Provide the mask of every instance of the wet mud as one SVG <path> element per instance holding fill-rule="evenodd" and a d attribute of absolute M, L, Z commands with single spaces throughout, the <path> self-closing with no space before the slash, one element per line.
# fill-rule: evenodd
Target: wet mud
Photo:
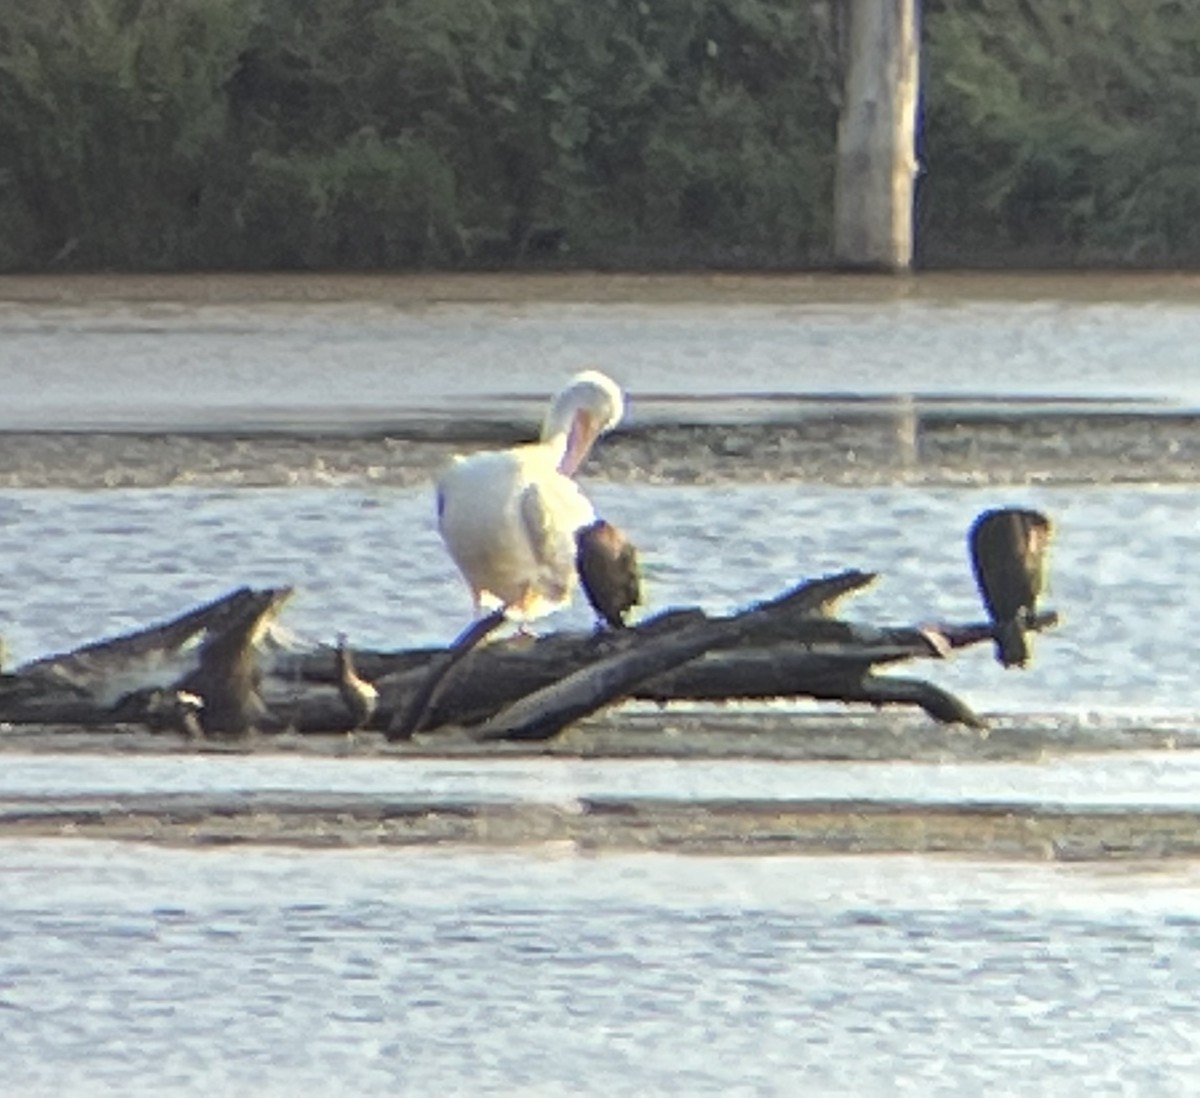
<path fill-rule="evenodd" d="M 709 855 L 822 854 L 945 854 L 1060 861 L 1149 860 L 1200 855 L 1200 812 L 1177 809 L 1148 809 L 1136 812 L 1003 802 L 935 805 L 882 801 L 730 801 L 583 797 L 568 803 L 438 803 L 345 794 L 193 793 L 185 794 L 122 794 L 0 801 L 0 837 L 67 837 L 150 842 L 179 846 L 244 844 L 319 847 L 454 845 L 496 848 L 567 845 L 577 853 L 648 851 Z"/>
<path fill-rule="evenodd" d="M 705 485 L 770 482 L 860 486 L 893 485 L 1118 484 L 1195 483 L 1200 481 L 1200 415 L 915 413 L 910 410 L 814 415 L 786 422 L 660 423 L 618 431 L 599 445 L 585 471 L 586 477 L 622 483 Z M 529 423 L 460 424 L 416 419 L 368 431 L 316 433 L 294 430 L 153 433 L 0 431 L 0 487 L 69 489 L 178 487 L 408 487 L 426 484 L 452 454 L 529 440 Z"/>
<path fill-rule="evenodd" d="M 494 848 L 542 847 L 584 853 L 655 851 L 709 855 L 916 853 L 1031 860 L 1151 860 L 1200 855 L 1200 811 L 1178 806 L 1087 806 L 1013 800 L 920 802 L 884 798 L 816 799 L 608 796 L 522 800 L 279 790 L 0 796 L 0 836 L 93 838 L 200 847 L 243 843 L 308 847 L 451 846 Z M 179 736 L 119 728 L 87 733 L 67 728 L 8 729 L 0 737 L 0 753 L 145 755 L 210 753 L 399 760 L 405 758 L 479 759 L 522 758 L 737 760 L 889 763 L 1037 762 L 1072 754 L 1193 750 L 1200 746 L 1200 734 L 1165 722 L 1114 721 L 1079 734 L 1075 722 L 1058 717 L 999 717 L 987 731 L 939 727 L 910 714 L 671 712 L 618 711 L 587 721 L 548 744 L 479 745 L 452 733 L 433 734 L 408 744 L 388 744 L 378 734 L 279 736 L 198 745 Z"/>

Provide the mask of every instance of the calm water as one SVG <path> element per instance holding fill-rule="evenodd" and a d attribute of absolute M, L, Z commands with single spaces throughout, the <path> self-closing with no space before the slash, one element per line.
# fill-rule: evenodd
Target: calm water
<path fill-rule="evenodd" d="M 0 807 L 31 800 L 49 802 L 65 797 L 140 794 L 291 793 L 298 804 L 306 793 L 327 792 L 385 798 L 390 802 L 467 804 L 491 802 L 569 805 L 583 798 L 718 800 L 724 798 L 755 800 L 890 801 L 926 804 L 996 803 L 1097 808 L 1144 807 L 1200 810 L 1200 751 L 1158 752 L 1147 751 L 1072 755 L 1034 762 L 940 763 L 808 762 L 690 759 L 611 759 L 528 758 L 518 759 L 341 758 L 187 755 L 140 757 L 125 755 L 4 755 L 0 776 Z"/>
<path fill-rule="evenodd" d="M 0 284 L 0 428 L 117 425 L 133 427 L 300 422 L 336 426 L 406 418 L 421 409 L 483 416 L 516 407 L 535 415 L 545 394 L 586 363 L 608 370 L 634 394 L 633 418 L 658 396 L 784 393 L 1055 395 L 1098 397 L 1160 397 L 1200 406 L 1193 350 L 1200 342 L 1200 285 L 1184 280 L 1038 278 L 925 276 L 908 280 L 696 279 L 675 293 L 641 281 L 606 303 L 538 299 L 555 289 L 553 280 L 483 283 L 504 300 L 429 300 L 406 291 L 407 281 L 322 280 L 315 300 L 283 279 L 165 280 L 148 295 L 123 297 L 121 279 L 66 283 L 57 301 L 29 301 L 31 293 L 46 297 L 44 282 L 12 279 Z M 610 280 L 600 277 L 590 286 L 601 299 L 610 296 Z M 499 402 L 495 394 L 525 394 L 525 401 Z M 292 286 L 287 301 L 276 298 L 279 286 Z"/>
<path fill-rule="evenodd" d="M 0 844 L 0 1006 L 5 1032 L 5 1090 L 27 1096 L 96 1093 L 274 1095 L 305 1093 L 402 1094 L 1188 1094 L 1199 1076 L 1200 879 L 1194 866 L 1121 873 L 924 859 L 692 859 L 664 856 L 582 858 L 545 854 L 332 853 L 241 850 L 194 852 L 44 841 Z"/>
<path fill-rule="evenodd" d="M 1096 868 L 923 858 L 578 858 L 573 852 L 169 850 L 86 842 L 0 840 L 0 1013 L 4 1035 L 2 1092 L 22 1095 L 387 1093 L 1190 1094 L 1200 1073 L 1200 868 L 1190 863 Z M 756 301 L 741 282 L 704 281 L 704 292 L 606 303 L 528 298 L 421 300 L 387 291 L 272 295 L 271 284 L 122 296 L 121 289 L 0 292 L 0 428 L 310 423 L 343 428 L 424 413 L 535 414 L 542 395 L 585 362 L 607 369 L 634 391 L 634 414 L 705 415 L 671 393 L 726 397 L 765 392 L 1162 399 L 1200 406 L 1200 295 L 1190 283 L 908 280 L 844 283 L 775 279 Z M 651 606 L 697 602 L 719 611 L 844 566 L 882 571 L 878 586 L 846 604 L 846 616 L 896 623 L 980 617 L 962 536 L 980 508 L 1006 502 L 1044 507 L 1058 522 L 1049 603 L 1066 615 L 1062 628 L 1038 641 L 1032 670 L 1003 672 L 983 648 L 915 668 L 985 711 L 1060 715 L 1079 730 L 1128 713 L 1193 727 L 1200 700 L 1191 646 L 1200 596 L 1187 578 L 1200 546 L 1200 489 L 855 490 L 769 485 L 718 489 L 592 485 L 594 499 L 642 547 Z M 296 585 L 284 622 L 310 643 L 347 631 L 356 645 L 388 648 L 448 640 L 464 622 L 468 600 L 436 541 L 427 492 L 328 490 L 0 491 L 0 632 L 17 662 L 166 617 L 241 583 Z M 1081 805 L 1200 807 L 1200 762 L 1184 752 L 1095 756 L 1016 764 L 794 764 L 533 760 L 486 762 L 0 755 L 0 798 L 162 790 L 334 790 L 419 798 L 558 800 L 595 794 L 1049 801 Z M 587 623 L 577 606 L 560 624 Z"/>

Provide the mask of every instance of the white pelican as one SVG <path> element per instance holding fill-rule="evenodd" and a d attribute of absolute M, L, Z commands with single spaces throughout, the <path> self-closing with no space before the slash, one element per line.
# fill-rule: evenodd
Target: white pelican
<path fill-rule="evenodd" d="M 572 478 L 599 435 L 615 427 L 624 414 L 624 398 L 619 386 L 604 374 L 589 370 L 576 375 L 552 401 L 545 417 L 538 442 L 509 449 L 455 457 L 437 481 L 438 527 L 448 550 L 471 591 L 476 617 L 484 610 L 502 607 L 514 620 L 525 621 L 540 617 L 568 603 L 575 583 L 576 531 L 596 520 L 594 508 Z"/>

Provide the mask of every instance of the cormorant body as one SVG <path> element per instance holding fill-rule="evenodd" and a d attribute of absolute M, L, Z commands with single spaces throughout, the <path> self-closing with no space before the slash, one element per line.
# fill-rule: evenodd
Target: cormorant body
<path fill-rule="evenodd" d="M 1039 511 L 1022 508 L 1000 508 L 983 512 L 975 521 L 969 533 L 969 546 L 975 578 L 988 613 L 996 628 L 996 658 L 1004 667 L 1023 666 L 1029 662 L 1030 653 L 1024 627 L 1034 613 L 1045 582 L 1046 552 L 1051 532 L 1051 521 Z"/>
<path fill-rule="evenodd" d="M 640 574 L 636 549 L 619 529 L 601 518 L 577 531 L 576 565 L 585 595 L 598 616 L 613 628 L 624 628 L 626 613 L 641 602 Z"/>

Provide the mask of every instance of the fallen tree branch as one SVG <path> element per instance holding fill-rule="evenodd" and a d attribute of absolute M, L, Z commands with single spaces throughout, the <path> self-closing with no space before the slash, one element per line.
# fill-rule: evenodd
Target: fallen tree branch
<path fill-rule="evenodd" d="M 388 741 L 409 739 L 423 728 L 430 709 L 450 681 L 449 677 L 455 666 L 489 635 L 502 625 L 506 619 L 505 611 L 501 608 L 475 622 L 461 633 L 442 656 L 432 662 L 420 689 L 416 691 L 404 709 L 394 715 L 387 729 Z"/>
<path fill-rule="evenodd" d="M 479 740 L 549 738 L 580 718 L 626 698 L 720 702 L 735 699 L 808 698 L 880 705 L 918 705 L 938 721 L 979 725 L 981 719 L 961 700 L 927 682 L 878 674 L 878 669 L 907 660 L 944 658 L 956 649 L 993 640 L 990 623 L 882 627 L 834 618 L 837 602 L 874 581 L 872 574 L 850 571 L 796 585 L 779 596 L 730 615 L 711 616 L 696 608 L 667 611 L 626 630 L 478 642 L 503 616 L 478 622 L 451 647 L 390 652 L 355 651 L 357 671 L 377 687 L 380 699 L 371 726 L 398 740 L 441 727 L 469 728 Z M 200 727 L 205 734 L 234 735 L 286 726 L 312 733 L 346 728 L 348 715 L 338 687 L 333 647 L 264 658 L 258 642 L 291 592 L 282 588 L 257 591 L 242 588 L 169 622 L 28 664 L 0 678 L 0 722 L 100 727 L 135 721 L 156 728 Z M 1044 612 L 1028 626 L 1036 630 L 1056 625 L 1057 615 Z"/>

